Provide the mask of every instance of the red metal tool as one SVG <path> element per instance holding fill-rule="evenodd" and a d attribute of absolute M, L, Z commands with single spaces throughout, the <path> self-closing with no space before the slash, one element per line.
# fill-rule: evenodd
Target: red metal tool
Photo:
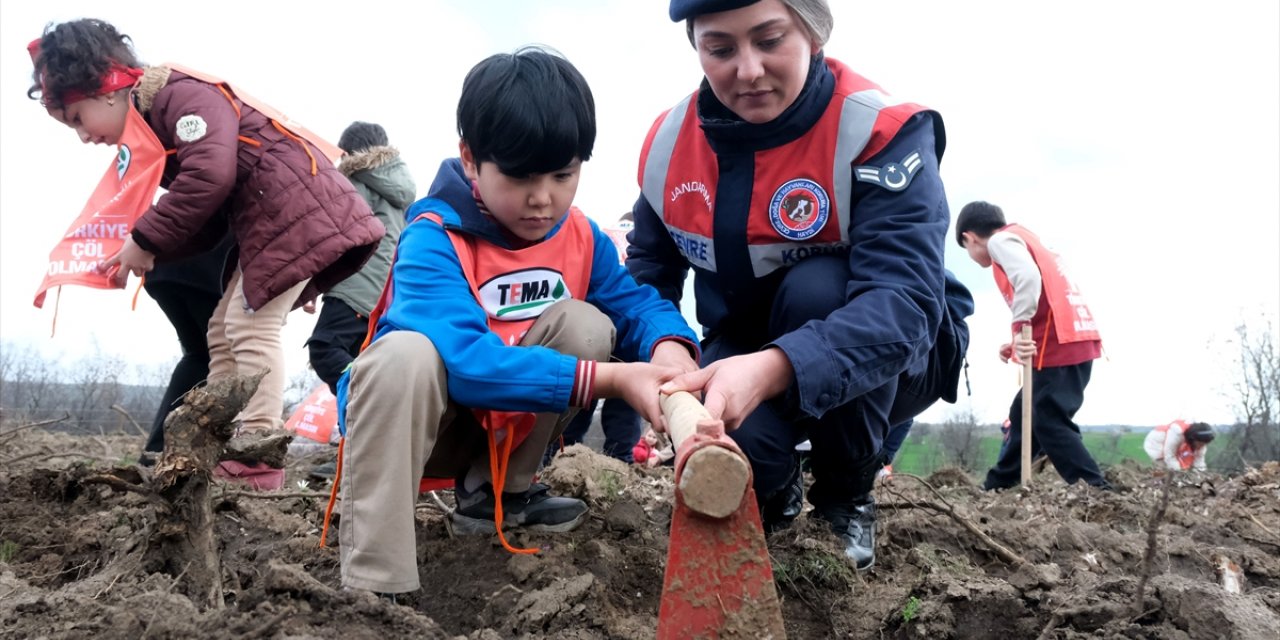
<path fill-rule="evenodd" d="M 733 441 L 725 435 L 723 422 L 712 419 L 703 406 L 689 393 L 679 392 L 662 398 L 662 408 L 673 444 L 677 449 L 675 502 L 657 631 L 657 640 L 735 638 L 785 638 L 780 605 L 754 493 L 749 462 Z"/>

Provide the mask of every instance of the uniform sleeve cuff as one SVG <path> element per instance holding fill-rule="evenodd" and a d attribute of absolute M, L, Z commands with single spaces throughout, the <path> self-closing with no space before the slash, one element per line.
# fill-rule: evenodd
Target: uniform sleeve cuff
<path fill-rule="evenodd" d="M 597 362 L 592 360 L 580 360 L 577 364 L 573 386 L 569 401 L 570 406 L 582 408 L 589 406 L 594 399 L 594 383 Z"/>
<path fill-rule="evenodd" d="M 695 363 L 700 362 L 700 350 L 697 344 L 682 337 L 676 336 L 670 336 L 659 339 L 655 342 L 648 355 L 648 359 L 651 361 L 658 346 L 665 342 L 676 342 L 687 349 Z"/>

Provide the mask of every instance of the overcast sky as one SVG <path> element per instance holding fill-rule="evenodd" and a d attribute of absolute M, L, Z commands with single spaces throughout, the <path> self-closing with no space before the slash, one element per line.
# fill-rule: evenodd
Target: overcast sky
<path fill-rule="evenodd" d="M 970 200 L 989 199 L 1064 255 L 1100 321 L 1107 357 L 1096 364 L 1079 423 L 1155 425 L 1181 416 L 1221 423 L 1232 421 L 1232 329 L 1243 320 L 1263 331 L 1262 319 L 1280 316 L 1280 2 L 1228 0 L 1218 2 L 1082 1 L 1056 3 L 832 0 L 836 27 L 825 51 L 899 96 L 940 110 L 948 132 L 942 171 L 953 216 Z M 701 73 L 682 26 L 668 21 L 666 0 L 467 0 L 405 3 L 368 0 L 359 3 L 261 2 L 243 6 L 162 2 L 4 2 L 0 12 L 0 340 L 71 360 L 97 346 L 145 365 L 170 362 L 179 349 L 164 316 L 145 293 L 132 313 L 127 293 L 64 288 L 56 336 L 50 339 L 53 294 L 42 311 L 30 304 L 53 245 L 83 206 L 115 150 L 85 145 L 26 96 L 31 70 L 25 46 L 49 21 L 98 16 L 131 36 L 146 63 L 177 62 L 227 78 L 332 140 L 355 118 L 382 123 L 416 175 L 421 196 L 442 158 L 457 153 L 454 114 L 462 77 L 481 58 L 531 42 L 554 46 L 578 66 L 594 89 L 600 129 L 594 157 L 586 165 L 577 203 L 596 220 L 611 224 L 637 198 L 636 163 L 643 137 L 655 117 L 697 86 Z M 978 306 L 969 354 L 972 395 L 956 405 L 990 423 L 1002 420 L 1018 384 L 1016 367 L 998 362 L 996 348 L 1007 339 L 1009 312 L 990 278 L 949 239 L 947 263 L 974 291 Z M 295 311 L 284 333 L 291 376 L 307 366 L 304 346 L 315 318 Z M 940 421 L 957 408 L 937 404 L 922 419 Z"/>

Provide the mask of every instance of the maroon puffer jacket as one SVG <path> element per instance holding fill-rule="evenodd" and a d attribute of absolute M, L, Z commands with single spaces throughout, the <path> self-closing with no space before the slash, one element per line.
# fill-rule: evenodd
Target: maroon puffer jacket
<path fill-rule="evenodd" d="M 374 252 L 385 231 L 350 183 L 316 147 L 308 145 L 309 157 L 301 139 L 284 134 L 265 116 L 237 100 L 241 115 L 218 87 L 163 67 L 149 67 L 135 91 L 139 109 L 166 149 L 177 150 L 168 161 L 162 183 L 168 190 L 135 224 L 134 241 L 160 259 L 180 257 L 198 247 L 216 213 L 224 213 L 239 245 L 239 261 L 246 303 L 256 310 L 303 280 L 311 279 L 294 306 L 319 294 L 356 272 Z"/>

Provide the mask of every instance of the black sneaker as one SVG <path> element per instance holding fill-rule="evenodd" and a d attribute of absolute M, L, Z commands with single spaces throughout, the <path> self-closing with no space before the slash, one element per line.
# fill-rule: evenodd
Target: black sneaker
<path fill-rule="evenodd" d="M 524 527 L 535 531 L 556 532 L 566 532 L 575 529 L 586 517 L 588 509 L 586 503 L 577 499 L 550 495 L 548 485 L 534 482 L 524 493 L 503 493 L 504 527 Z M 467 492 L 460 480 L 455 487 L 457 507 L 453 514 L 452 519 L 458 532 L 466 534 L 481 534 L 492 533 L 495 529 L 495 500 L 492 486 L 486 482 L 474 492 Z"/>
<path fill-rule="evenodd" d="M 854 560 L 856 567 L 859 572 L 868 570 L 874 566 L 875 558 L 875 537 L 876 519 L 874 502 L 869 501 L 861 504 L 854 503 L 813 509 L 811 515 L 826 521 L 830 524 L 831 528 L 844 544 L 846 556 Z"/>
<path fill-rule="evenodd" d="M 762 524 L 766 534 L 787 528 L 800 514 L 803 508 L 803 477 L 801 465 L 798 460 L 793 469 L 792 475 L 782 487 L 765 496 L 759 501 Z"/>
<path fill-rule="evenodd" d="M 309 477 L 315 479 L 328 481 L 332 481 L 336 475 L 337 471 L 337 461 L 334 460 L 313 466 L 308 472 Z"/>

